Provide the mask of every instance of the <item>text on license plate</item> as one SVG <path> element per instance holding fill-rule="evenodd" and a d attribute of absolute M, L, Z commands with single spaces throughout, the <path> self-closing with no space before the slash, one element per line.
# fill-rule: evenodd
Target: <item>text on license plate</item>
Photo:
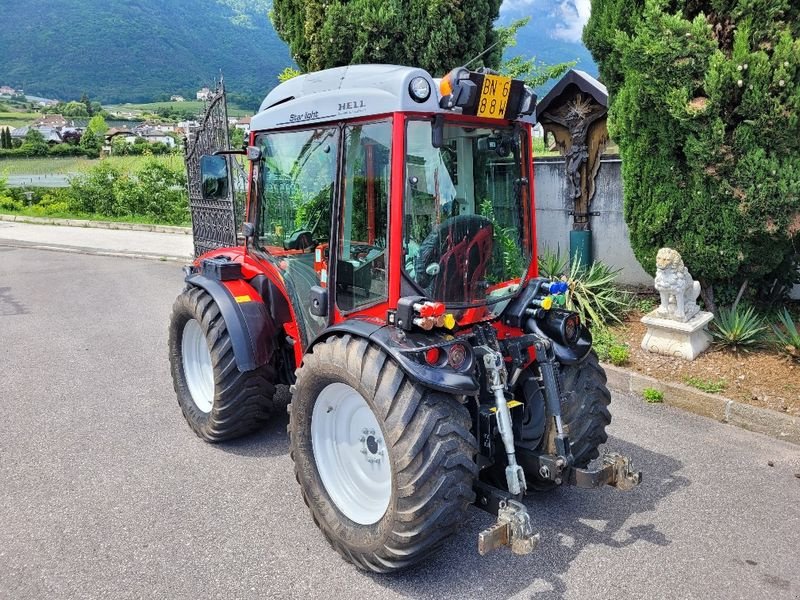
<path fill-rule="evenodd" d="M 511 87 L 511 78 L 486 74 L 484 78 L 478 107 L 477 116 L 481 117 L 498 118 L 503 118 L 505 114 Z"/>

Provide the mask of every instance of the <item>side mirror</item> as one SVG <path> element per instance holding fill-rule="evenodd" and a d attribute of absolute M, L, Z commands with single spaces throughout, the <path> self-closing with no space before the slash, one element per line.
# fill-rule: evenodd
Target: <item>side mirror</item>
<path fill-rule="evenodd" d="M 310 306 L 309 310 L 312 315 L 320 317 L 325 317 L 328 313 L 328 290 L 319 286 L 312 286 L 310 289 Z"/>
<path fill-rule="evenodd" d="M 204 155 L 200 159 L 201 191 L 204 199 L 219 199 L 227 197 L 229 192 L 229 183 L 228 160 L 226 156 Z"/>
<path fill-rule="evenodd" d="M 244 238 L 249 241 L 255 236 L 255 227 L 254 223 L 250 222 L 243 222 L 242 233 Z"/>
<path fill-rule="evenodd" d="M 432 139 L 431 143 L 434 148 L 441 148 L 444 143 L 444 116 L 441 114 L 436 114 L 433 119 L 432 130 Z"/>

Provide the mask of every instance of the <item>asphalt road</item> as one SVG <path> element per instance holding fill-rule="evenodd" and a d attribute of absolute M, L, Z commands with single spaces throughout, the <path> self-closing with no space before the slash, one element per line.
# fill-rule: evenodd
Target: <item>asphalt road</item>
<path fill-rule="evenodd" d="M 182 286 L 179 264 L 0 247 L 0 598 L 393 598 L 685 598 L 720 599 L 800 598 L 800 454 L 799 447 L 630 397 L 615 397 L 610 446 L 634 457 L 644 472 L 644 484 L 630 493 L 563 489 L 526 501 L 543 538 L 538 551 L 518 558 L 503 550 L 483 558 L 476 553 L 476 536 L 493 518 L 473 508 L 460 533 L 428 564 L 399 576 L 373 576 L 359 571 L 339 558 L 313 525 L 293 477 L 285 433 L 286 417 L 280 413 L 264 431 L 234 443 L 210 447 L 191 435 L 177 407 L 168 372 L 165 334 L 171 303 Z"/>

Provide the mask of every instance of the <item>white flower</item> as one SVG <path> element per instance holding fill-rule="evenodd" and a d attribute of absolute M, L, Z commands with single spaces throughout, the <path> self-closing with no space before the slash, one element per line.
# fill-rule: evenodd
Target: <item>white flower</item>
<path fill-rule="evenodd" d="M 740 78 L 737 82 L 737 86 L 741 88 L 743 86 L 743 82 Z"/>
<path fill-rule="evenodd" d="M 737 71 L 742 71 L 743 68 L 742 65 L 738 65 L 737 67 Z"/>
<path fill-rule="evenodd" d="M 785 86 L 785 82 L 782 78 L 780 81 L 779 79 L 779 85 L 780 87 L 784 87 Z"/>

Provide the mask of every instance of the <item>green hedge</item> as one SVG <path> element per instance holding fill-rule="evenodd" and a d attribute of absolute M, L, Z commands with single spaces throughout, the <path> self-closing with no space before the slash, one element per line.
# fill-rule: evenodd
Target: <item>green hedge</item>
<path fill-rule="evenodd" d="M 656 250 L 665 245 L 679 250 L 692 275 L 700 279 L 707 307 L 730 303 L 746 281 L 751 292 L 776 296 L 790 288 L 800 244 L 800 3 L 784 0 L 747 0 L 678 2 L 663 0 L 594 0 L 584 39 L 600 66 L 601 74 L 610 89 L 610 130 L 621 151 L 625 197 L 625 214 L 635 255 L 649 273 L 654 271 Z"/>
<path fill-rule="evenodd" d="M 151 158 L 132 174 L 128 175 L 106 162 L 102 162 L 83 175 L 71 179 L 69 188 L 35 188 L 30 203 L 21 189 L 7 188 L 4 181 L 0 178 L 0 210 L 44 216 L 86 216 L 113 219 L 141 219 L 156 223 L 182 225 L 189 222 L 188 200 L 184 172 L 173 170 Z"/>

